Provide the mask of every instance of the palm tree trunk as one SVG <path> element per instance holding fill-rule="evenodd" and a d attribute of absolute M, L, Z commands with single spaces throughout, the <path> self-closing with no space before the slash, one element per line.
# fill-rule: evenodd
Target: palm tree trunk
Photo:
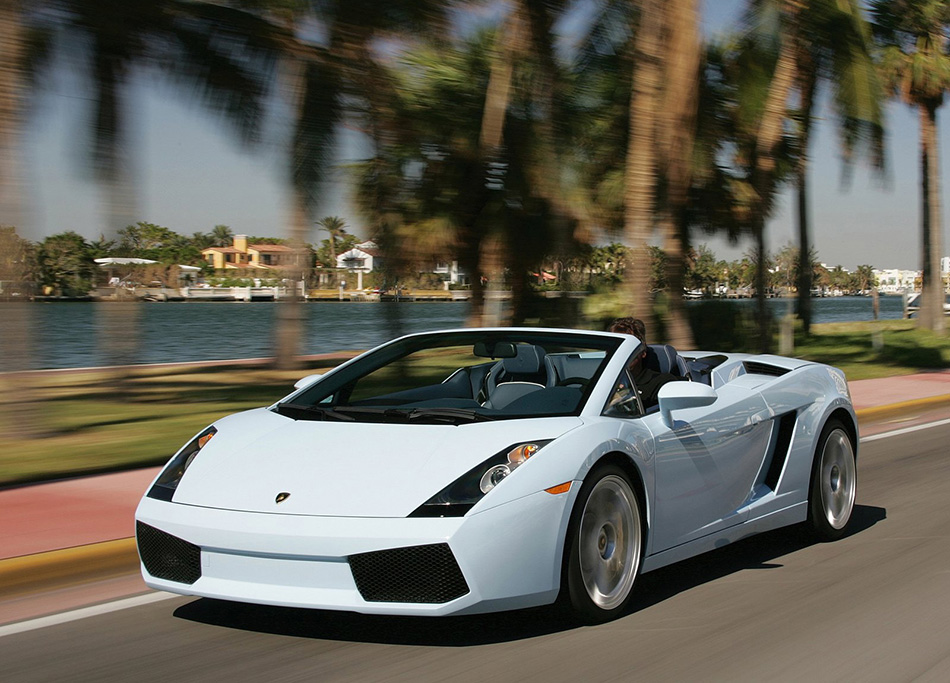
<path fill-rule="evenodd" d="M 809 335 L 812 316 L 812 305 L 810 293 L 812 286 L 812 267 L 810 255 L 811 249 L 809 231 L 807 169 L 806 153 L 803 145 L 796 174 L 797 180 L 798 234 L 799 248 L 799 260 L 797 278 L 797 314 L 802 323 L 804 335 Z"/>
<path fill-rule="evenodd" d="M 767 269 L 768 263 L 765 236 L 765 222 L 764 217 L 756 217 L 756 223 L 754 227 L 755 249 L 755 285 L 757 305 L 758 332 L 759 334 L 758 345 L 761 353 L 771 353 L 771 332 L 770 319 L 766 296 L 767 290 Z"/>
<path fill-rule="evenodd" d="M 310 214 L 308 198 L 308 189 L 292 170 L 290 181 L 292 200 L 288 234 L 290 244 L 295 251 L 294 256 L 295 266 L 289 275 L 293 283 L 292 291 L 277 305 L 274 333 L 274 365 L 279 369 L 295 369 L 299 367 L 299 356 L 303 330 L 303 310 L 297 294 L 296 285 L 299 278 L 299 266 L 304 243 L 310 226 Z M 306 65 L 301 61 L 295 60 L 288 64 L 286 87 L 297 112 L 298 121 L 304 114 L 307 84 L 306 73 Z M 301 162 L 295 148 L 292 153 L 295 164 Z"/>
<path fill-rule="evenodd" d="M 0 223 L 22 229 L 23 208 L 20 168 L 19 139 L 21 132 L 24 102 L 25 74 L 22 68 L 24 40 L 20 3 L 11 1 L 0 4 L 0 88 L 0 213 Z"/>
<path fill-rule="evenodd" d="M 940 177 L 937 152 L 936 103 L 928 102 L 919 107 L 921 147 L 922 182 L 922 289 L 920 310 L 918 314 L 918 326 L 942 334 L 945 329 L 945 318 L 943 309 L 944 295 L 940 270 L 941 242 Z"/>
<path fill-rule="evenodd" d="M 331 263 L 329 265 L 333 268 L 337 268 L 337 257 L 335 239 L 335 230 L 331 228 L 328 229 L 329 237 L 329 250 Z"/>
<path fill-rule="evenodd" d="M 22 129 L 26 84 L 26 76 L 23 66 L 25 32 L 22 20 L 22 4 L 16 0 L 0 3 L 0 223 L 21 229 L 24 216 L 22 177 L 20 170 L 20 138 Z M 36 438 L 44 432 L 44 411 L 36 399 L 35 380 L 28 372 L 32 366 L 35 341 L 33 334 L 34 305 L 25 301 L 4 303 L 2 333 L 0 337 L 0 391 L 4 392 L 0 405 L 0 428 L 11 438 Z M 13 259 L 13 272 L 7 273 L 23 294 L 29 291 L 32 280 L 22 259 Z"/>
<path fill-rule="evenodd" d="M 633 77 L 629 113 L 629 140 L 626 158 L 624 200 L 624 233 L 631 252 L 631 263 L 627 265 L 626 290 L 631 314 L 649 323 L 652 310 L 650 295 L 650 282 L 651 262 L 648 242 L 653 232 L 654 204 L 656 191 L 657 171 L 655 154 L 657 122 L 663 74 L 662 43 L 662 31 L 664 24 L 664 3 L 660 0 L 644 0 L 641 4 L 639 24 L 636 28 L 636 71 Z"/>
<path fill-rule="evenodd" d="M 684 287 L 685 255 L 688 250 L 688 227 L 686 223 L 686 212 L 692 175 L 692 155 L 698 104 L 698 85 L 701 56 L 701 44 L 697 28 L 698 16 L 696 0 L 681 0 L 668 6 L 670 35 L 666 75 L 665 134 L 658 150 L 667 150 L 666 166 L 668 208 L 663 219 L 664 247 L 667 254 L 667 278 L 672 296 L 669 318 L 666 322 L 667 342 L 683 349 L 695 348 L 682 294 Z"/>
<path fill-rule="evenodd" d="M 126 136 L 126 114 L 122 95 L 123 79 L 123 66 L 112 45 L 97 42 L 94 60 L 94 75 L 96 88 L 94 145 L 91 163 L 100 186 L 105 206 L 105 235 L 114 236 L 118 230 L 135 223 L 137 217 L 137 199 L 132 170 L 130 166 Z M 116 301 L 100 305 L 98 312 L 99 337 L 105 353 L 107 364 L 113 368 L 110 379 L 114 393 L 133 399 L 135 390 L 129 367 L 139 360 L 141 336 L 141 302 L 125 289 L 115 288 Z"/>
<path fill-rule="evenodd" d="M 803 326 L 804 335 L 809 335 L 812 318 L 812 305 L 810 293 L 812 286 L 812 273 L 807 179 L 809 160 L 808 154 L 814 99 L 817 77 L 816 69 L 800 64 L 799 77 L 801 104 L 800 154 L 796 170 L 797 189 L 799 258 L 797 285 L 797 312 Z M 800 60 L 805 58 L 800 54 Z"/>
<path fill-rule="evenodd" d="M 309 214 L 306 199 L 299 190 L 295 190 L 290 228 L 290 246 L 294 249 L 293 260 L 293 267 L 286 272 L 286 279 L 290 281 L 289 291 L 281 300 L 276 308 L 275 330 L 274 334 L 275 354 L 274 364 L 279 369 L 297 369 L 301 366 L 300 357 L 306 312 L 297 289 L 306 265 L 304 260 L 306 249 L 303 238 L 309 226 Z"/>
<path fill-rule="evenodd" d="M 500 152 L 504 138 L 504 125 L 509 103 L 514 60 L 523 33 L 520 7 L 516 7 L 510 14 L 498 36 L 487 87 L 479 138 L 479 157 L 470 168 L 470 181 L 476 184 L 459 200 L 464 202 L 461 208 L 463 218 L 460 233 L 461 249 L 460 260 L 468 270 L 472 289 L 467 325 L 480 327 L 485 319 L 485 289 L 481 279 L 484 275 L 483 241 L 484 237 L 480 223 L 481 215 L 487 201 L 486 193 L 480 189 L 484 186 L 489 164 Z"/>
<path fill-rule="evenodd" d="M 761 353 L 768 353 L 771 348 L 771 339 L 768 310 L 766 300 L 766 260 L 764 232 L 775 186 L 775 162 L 774 153 L 782 135 L 782 122 L 785 116 L 787 99 L 796 73 L 794 46 L 790 36 L 790 30 L 782 30 L 779 52 L 764 110 L 757 134 L 751 182 L 755 195 L 751 221 L 756 243 L 757 268 L 756 287 L 759 346 Z M 792 2 L 786 2 L 786 10 L 791 16 L 797 11 Z"/>

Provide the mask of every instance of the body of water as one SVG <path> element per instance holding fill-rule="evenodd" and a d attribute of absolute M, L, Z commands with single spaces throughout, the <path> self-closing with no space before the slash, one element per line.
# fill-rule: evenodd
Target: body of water
<path fill-rule="evenodd" d="M 266 357 L 271 355 L 277 305 L 270 303 L 187 302 L 183 303 L 146 303 L 138 307 L 140 319 L 137 363 L 157 363 Z M 463 326 L 468 309 L 467 303 L 340 303 L 303 304 L 306 332 L 301 353 L 310 354 L 369 348 L 401 334 Z M 33 363 L 34 368 L 90 367 L 110 364 L 106 334 L 121 335 L 126 332 L 113 322 L 108 332 L 104 331 L 105 311 L 112 303 L 45 303 L 32 306 L 34 348 Z M 863 297 L 813 299 L 815 323 L 872 320 L 871 299 Z M 881 319 L 893 319 L 902 317 L 901 297 L 880 297 Z M 768 301 L 776 316 L 784 315 L 795 304 L 783 298 Z M 754 307 L 754 301 L 742 300 L 738 305 Z"/>

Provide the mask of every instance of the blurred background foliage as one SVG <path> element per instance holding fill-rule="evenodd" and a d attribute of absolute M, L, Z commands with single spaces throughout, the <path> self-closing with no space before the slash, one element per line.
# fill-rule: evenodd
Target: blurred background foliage
<path fill-rule="evenodd" d="M 374 287 L 437 286 L 426 274 L 433 263 L 457 261 L 470 285 L 469 323 L 601 326 L 610 316 L 633 314 L 655 322 L 651 335 L 687 349 L 717 326 L 752 350 L 770 351 L 774 339 L 764 297 L 779 292 L 796 297 L 802 335 L 811 335 L 809 295 L 816 286 L 858 292 L 873 288 L 866 265 L 855 275 L 815 265 L 808 223 L 808 163 L 816 96 L 828 92 L 845 172 L 858 158 L 884 170 L 882 103 L 898 96 L 921 111 L 922 183 L 923 301 L 918 325 L 943 333 L 939 271 L 940 241 L 936 115 L 950 82 L 944 46 L 950 15 L 947 2 L 930 0 L 747 0 L 734 30 L 711 41 L 701 34 L 700 0 L 187 0 L 6 0 L 0 4 L 0 179 L 0 267 L 7 292 L 81 295 L 97 282 L 92 259 L 107 256 L 148 258 L 161 264 L 148 279 L 169 282 L 180 264 L 207 267 L 200 249 L 229 244 L 233 236 L 225 224 L 186 237 L 139 215 L 128 113 L 143 76 L 204 111 L 250 153 L 280 148 L 281 175 L 292 196 L 287 222 L 259 240 L 290 246 L 297 256 L 282 278 L 307 281 L 362 238 L 374 240 L 384 256 L 382 270 L 367 281 Z M 40 93 L 65 66 L 82 81 L 87 123 L 76 138 L 78 166 L 101 186 L 104 218 L 100 238 L 91 242 L 68 229 L 34 244 L 16 235 L 26 194 L 19 149 L 24 123 L 42 104 Z M 769 253 L 766 228 L 780 188 L 794 186 L 799 201 L 798 240 Z M 273 338 L 277 366 L 293 367 L 304 329 L 297 296 L 282 301 Z M 685 309 L 682 293 L 711 294 L 730 290 L 759 297 L 752 318 Z M 332 174 L 344 170 L 359 215 L 323 216 L 317 213 Z M 745 257 L 726 264 L 695 243 L 712 232 L 751 244 Z M 368 151 L 360 161 L 341 163 L 338 144 L 343 128 L 359 131 Z M 100 323 L 134 337 L 135 312 L 117 308 Z M 13 367 L 29 368 L 29 339 L 11 336 L 6 345 L 20 345 Z M 509 291 L 508 306 L 488 311 L 485 294 L 494 288 Z M 550 291 L 587 293 L 579 304 Z"/>

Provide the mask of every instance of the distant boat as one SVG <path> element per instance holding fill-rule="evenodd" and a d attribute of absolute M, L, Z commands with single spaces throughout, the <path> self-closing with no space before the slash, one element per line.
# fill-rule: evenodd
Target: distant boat
<path fill-rule="evenodd" d="M 920 308 L 919 304 L 920 304 L 921 293 L 917 292 L 910 295 L 907 301 L 907 310 L 909 316 L 919 312 Z M 950 315 L 950 294 L 945 294 L 944 310 L 945 315 Z"/>

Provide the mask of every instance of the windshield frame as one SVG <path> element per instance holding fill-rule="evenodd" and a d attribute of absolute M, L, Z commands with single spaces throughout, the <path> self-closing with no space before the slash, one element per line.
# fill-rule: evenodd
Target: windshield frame
<path fill-rule="evenodd" d="M 272 407 L 277 413 L 288 414 L 293 411 L 280 412 L 282 404 L 345 410 L 360 405 L 337 401 L 340 394 L 353 387 L 360 379 L 411 355 L 429 349 L 474 346 L 476 342 L 485 342 L 491 348 L 499 342 L 520 342 L 553 349 L 555 354 L 562 349 L 575 349 L 579 352 L 592 352 L 604 354 L 586 386 L 580 387 L 581 394 L 572 410 L 537 413 L 502 412 L 483 406 L 472 406 L 472 411 L 477 414 L 471 419 L 460 417 L 456 424 L 482 421 L 483 417 L 487 419 L 502 419 L 574 416 L 580 415 L 590 398 L 592 392 L 623 341 L 623 337 L 596 332 L 537 328 L 473 328 L 469 329 L 421 333 L 401 337 L 369 351 L 329 372 L 321 379 L 286 397 Z M 396 414 L 401 406 L 381 404 L 375 420 L 371 415 L 374 411 L 368 410 L 358 411 L 357 421 L 368 421 L 428 423 L 423 417 L 425 411 L 409 405 L 405 410 L 408 414 L 403 420 Z M 435 410 L 433 422 L 446 423 L 445 413 Z M 485 357 L 485 363 L 492 364 L 502 359 Z M 310 419 L 323 419 L 318 409 Z M 298 419 L 307 419 L 297 410 Z"/>

